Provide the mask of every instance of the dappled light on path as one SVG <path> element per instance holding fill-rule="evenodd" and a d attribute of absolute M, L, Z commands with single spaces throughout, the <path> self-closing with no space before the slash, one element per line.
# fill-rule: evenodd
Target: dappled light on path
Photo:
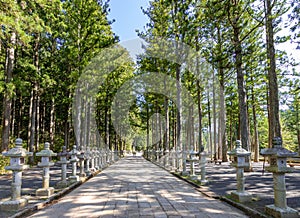
<path fill-rule="evenodd" d="M 158 167 L 145 160 L 141 157 L 128 157 L 122 159 L 99 174 L 63 198 L 57 203 L 36 213 L 32 217 L 91 217 L 168 217 L 172 216 L 181 217 L 246 217 L 242 212 L 218 200 L 207 198 L 197 191 L 191 186 Z"/>

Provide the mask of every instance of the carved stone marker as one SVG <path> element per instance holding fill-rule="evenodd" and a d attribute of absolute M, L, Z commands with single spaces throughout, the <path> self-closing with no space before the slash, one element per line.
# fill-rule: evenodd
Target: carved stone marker
<path fill-rule="evenodd" d="M 0 205 L 0 209 L 3 211 L 15 211 L 20 209 L 26 206 L 28 203 L 27 199 L 21 198 L 22 173 L 25 169 L 29 168 L 29 166 L 24 164 L 25 162 L 25 157 L 34 155 L 31 153 L 33 152 L 28 152 L 23 148 L 22 147 L 22 139 L 18 138 L 17 137 L 15 144 L 16 146 L 7 152 L 1 153 L 4 155 L 2 156 L 10 157 L 10 165 L 5 167 L 6 170 L 12 170 L 13 172 L 13 177 L 11 187 L 11 199 L 8 201 L 4 202 Z"/>
<path fill-rule="evenodd" d="M 244 184 L 245 180 L 244 175 L 244 169 L 249 166 L 247 165 L 250 164 L 245 161 L 246 157 L 249 157 L 251 153 L 246 150 L 242 148 L 240 139 L 236 141 L 236 148 L 233 150 L 228 152 L 228 155 L 234 156 L 236 161 L 232 162 L 232 166 L 236 167 L 237 171 L 236 170 L 237 187 L 237 191 L 233 191 L 231 194 L 232 197 L 239 202 L 244 202 L 251 201 L 252 197 L 253 196 L 249 193 L 245 191 L 245 187 Z"/>
<path fill-rule="evenodd" d="M 43 177 L 42 175 L 43 180 L 42 184 L 42 188 L 36 190 L 36 196 L 43 196 L 47 197 L 53 194 L 54 193 L 54 189 L 53 187 L 49 187 L 50 177 L 50 172 L 49 174 L 50 166 L 53 166 L 54 164 L 55 163 L 51 162 L 51 158 L 52 156 L 56 156 L 58 154 L 54 153 L 50 148 L 49 149 L 50 143 L 46 142 L 43 150 L 37 153 L 36 154 L 37 157 L 41 157 L 41 162 L 38 163 L 38 166 L 43 168 Z"/>
<path fill-rule="evenodd" d="M 282 141 L 280 137 L 274 137 L 273 140 L 273 148 L 261 149 L 261 155 L 270 157 L 270 163 L 269 167 L 266 167 L 266 170 L 273 173 L 274 189 L 274 205 L 267 205 L 265 209 L 266 209 L 266 213 L 275 217 L 283 217 L 290 218 L 299 217 L 297 210 L 295 210 L 287 206 L 286 193 L 285 177 L 285 173 L 289 173 L 293 171 L 293 169 L 287 166 L 286 162 L 287 158 L 297 155 L 297 153 L 288 150 L 282 147 Z"/>

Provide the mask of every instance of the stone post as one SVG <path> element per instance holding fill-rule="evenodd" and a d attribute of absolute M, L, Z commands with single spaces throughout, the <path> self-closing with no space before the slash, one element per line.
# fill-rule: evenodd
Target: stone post
<path fill-rule="evenodd" d="M 103 149 L 101 149 L 100 152 L 100 167 L 102 170 L 105 166 L 104 161 L 105 163 L 104 159 L 105 161 L 104 153 L 105 153 Z"/>
<path fill-rule="evenodd" d="M 110 157 L 109 152 L 111 150 L 107 149 L 105 151 L 105 160 L 106 166 L 109 165 L 110 161 Z"/>
<path fill-rule="evenodd" d="M 51 196 L 54 192 L 54 188 L 53 187 L 49 187 L 50 177 L 50 167 L 54 165 L 54 163 L 50 161 L 52 156 L 56 156 L 58 154 L 54 153 L 50 148 L 49 149 L 50 143 L 46 142 L 44 145 L 44 149 L 37 153 L 36 154 L 37 157 L 41 157 L 41 162 L 38 163 L 38 166 L 43 168 L 43 177 L 42 188 L 36 190 L 36 196 L 43 196 L 47 197 Z"/>
<path fill-rule="evenodd" d="M 118 151 L 116 150 L 114 150 L 114 161 L 118 161 Z"/>
<path fill-rule="evenodd" d="M 201 153 L 200 151 L 199 157 L 200 155 L 200 160 L 199 165 L 201 172 L 201 184 L 206 184 L 209 182 L 206 179 L 206 171 L 207 157 L 210 155 L 209 152 L 203 151 Z"/>
<path fill-rule="evenodd" d="M 190 159 L 187 160 L 190 162 L 190 175 L 191 179 L 195 179 L 193 180 L 197 179 L 197 177 L 195 173 L 195 162 L 197 162 L 198 161 L 196 157 L 196 156 L 198 153 L 193 150 L 191 150 L 190 153 Z"/>
<path fill-rule="evenodd" d="M 91 166 L 90 170 L 91 172 L 95 172 L 96 171 L 95 166 L 95 158 L 96 156 L 94 148 L 92 148 L 90 152 L 91 161 L 90 159 Z"/>
<path fill-rule="evenodd" d="M 103 163 L 104 167 L 106 167 L 108 163 L 107 149 L 104 149 L 103 152 Z"/>
<path fill-rule="evenodd" d="M 67 164 L 70 162 L 67 160 L 68 154 L 66 147 L 67 146 L 63 146 L 62 148 L 62 152 L 58 153 L 59 158 L 60 156 L 60 161 L 56 162 L 59 164 L 61 164 L 61 181 L 59 181 L 56 185 L 57 188 L 63 188 L 67 186 L 68 186 L 67 175 Z"/>
<path fill-rule="evenodd" d="M 165 168 L 169 168 L 169 157 L 170 153 L 169 150 L 165 150 L 164 154 L 165 152 L 164 165 Z"/>
<path fill-rule="evenodd" d="M 91 175 L 90 163 L 91 159 L 91 152 L 89 147 L 87 147 L 85 154 L 85 159 L 86 161 L 85 168 L 86 166 L 85 173 L 88 177 L 89 176 Z"/>
<path fill-rule="evenodd" d="M 99 153 L 100 153 L 97 147 L 96 149 L 95 147 L 94 151 L 95 157 L 95 161 L 94 159 L 95 163 L 95 169 L 98 170 L 100 169 L 99 162 L 100 164 L 100 160 Z"/>
<path fill-rule="evenodd" d="M 173 147 L 171 151 L 172 153 L 171 157 L 172 155 L 172 171 L 175 171 L 176 169 L 176 152 Z"/>
<path fill-rule="evenodd" d="M 22 139 L 18 138 L 17 138 L 15 143 L 15 147 L 6 152 L 2 152 L 3 156 L 10 157 L 10 165 L 5 167 L 6 170 L 11 170 L 13 174 L 11 186 L 11 199 L 0 204 L 0 209 L 3 211 L 16 211 L 24 207 L 28 204 L 28 200 L 21 197 L 22 176 L 22 172 L 26 169 L 30 168 L 29 167 L 28 165 L 25 165 L 25 157 L 34 155 L 31 153 L 33 152 L 28 152 L 23 148 L 22 147 Z"/>
<path fill-rule="evenodd" d="M 159 155 L 160 151 L 158 150 L 156 150 L 156 162 L 159 163 Z"/>
<path fill-rule="evenodd" d="M 233 156 L 235 160 L 231 165 L 235 167 L 236 167 L 237 171 L 236 170 L 237 187 L 237 191 L 233 191 L 231 194 L 232 198 L 236 200 L 241 203 L 251 201 L 252 197 L 253 196 L 249 193 L 245 191 L 245 187 L 244 184 L 245 180 L 244 175 L 244 169 L 249 166 L 248 165 L 249 163 L 244 160 L 252 154 L 246 150 L 242 148 L 241 141 L 237 139 L 236 143 L 236 147 L 234 150 L 227 152 L 229 156 L 230 155 Z"/>
<path fill-rule="evenodd" d="M 79 176 L 82 177 L 86 177 L 86 175 L 84 171 L 85 171 L 85 152 L 81 147 L 81 149 L 78 156 L 79 161 L 80 165 L 80 169 Z"/>
<path fill-rule="evenodd" d="M 114 163 L 115 162 L 114 155 L 114 151 L 112 150 L 111 149 L 110 154 L 111 163 Z"/>
<path fill-rule="evenodd" d="M 182 173 L 180 173 L 184 176 L 186 176 L 190 173 L 187 172 L 187 159 L 188 151 L 187 151 L 184 149 L 183 148 L 181 157 L 182 161 Z"/>
<path fill-rule="evenodd" d="M 77 164 L 78 160 L 79 160 L 77 156 L 79 155 L 79 153 L 77 149 L 76 150 L 76 145 L 74 145 L 73 148 L 74 149 L 69 152 L 69 153 L 71 156 L 70 162 L 72 163 L 72 174 L 69 178 L 70 182 L 73 183 L 79 181 L 79 177 L 77 174 L 76 176 L 77 172 Z"/>
<path fill-rule="evenodd" d="M 266 156 L 270 158 L 270 165 L 265 169 L 268 171 L 273 173 L 274 189 L 274 205 L 267 205 L 265 209 L 266 213 L 274 217 L 279 217 L 290 218 L 299 217 L 297 210 L 295 210 L 287 206 L 286 193 L 285 177 L 285 173 L 289 173 L 293 171 L 293 169 L 287 166 L 286 161 L 288 157 L 292 157 L 298 154 L 290 151 L 282 147 L 282 141 L 280 137 L 274 137 L 273 140 L 273 148 L 261 149 L 261 155 Z"/>

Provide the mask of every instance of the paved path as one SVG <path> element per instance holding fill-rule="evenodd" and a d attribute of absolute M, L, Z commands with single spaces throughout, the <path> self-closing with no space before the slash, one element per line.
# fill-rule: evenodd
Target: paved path
<path fill-rule="evenodd" d="M 119 161 L 82 185 L 63 198 L 57 203 L 46 208 L 32 215 L 31 217 L 47 218 L 70 217 L 166 217 L 199 217 L 203 218 L 248 217 L 240 211 L 218 200 L 207 198 L 191 186 L 158 167 L 152 164 L 141 157 L 128 157 Z"/>

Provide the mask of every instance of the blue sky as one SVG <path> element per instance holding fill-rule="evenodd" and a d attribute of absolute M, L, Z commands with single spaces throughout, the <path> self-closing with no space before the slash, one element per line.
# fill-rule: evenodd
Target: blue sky
<path fill-rule="evenodd" d="M 108 17 L 110 20 L 115 19 L 115 21 L 112 25 L 113 32 L 120 37 L 120 43 L 124 42 L 128 44 L 127 41 L 132 39 L 136 39 L 137 35 L 135 31 L 137 29 L 142 30 L 148 21 L 147 16 L 142 13 L 141 6 L 145 9 L 149 6 L 149 0 L 110 0 L 109 6 L 111 10 Z M 289 57 L 294 57 L 298 61 L 300 61 L 300 51 L 295 49 L 296 45 L 291 45 L 289 42 L 276 46 L 277 49 L 286 50 Z M 288 34 L 288 29 L 283 29 L 284 34 Z M 137 42 L 132 42 L 133 44 Z M 297 67 L 298 70 L 300 67 Z M 128 46 L 131 47 L 133 46 Z"/>
<path fill-rule="evenodd" d="M 112 26 L 113 32 L 120 37 L 120 42 L 132 39 L 137 38 L 136 29 L 142 30 L 148 21 L 147 16 L 142 13 L 141 6 L 145 9 L 149 6 L 148 0 L 110 0 L 110 3 L 109 3 L 111 11 L 108 17 L 110 20 L 115 19 L 115 21 Z"/>

